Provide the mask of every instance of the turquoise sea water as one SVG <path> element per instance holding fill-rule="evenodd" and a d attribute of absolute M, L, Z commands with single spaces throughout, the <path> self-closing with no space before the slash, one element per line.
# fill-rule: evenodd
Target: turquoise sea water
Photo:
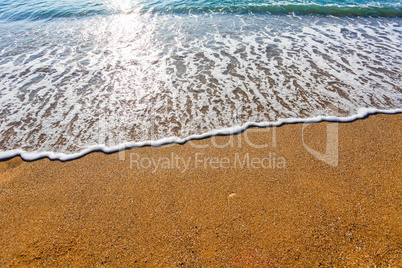
<path fill-rule="evenodd" d="M 86 150 L 141 144 L 148 141 L 174 140 L 230 128 L 238 128 L 253 123 L 275 122 L 290 119 L 302 120 L 319 116 L 335 115 L 340 118 L 356 115 L 361 108 L 388 110 L 402 108 L 402 1 L 141 1 L 126 0 L 62 1 L 5 1 L 0 3 L 0 158 L 20 153 L 29 158 L 47 155 L 66 159 Z"/>
<path fill-rule="evenodd" d="M 85 1 L 65 0 L 59 1 L 49 0 L 39 1 L 35 0 L 27 1 L 17 1 L 8 0 L 0 2 L 0 18 L 9 20 L 36 19 L 51 19 L 61 17 L 77 17 L 95 15 L 106 15 L 124 13 L 129 13 L 138 11 L 142 12 L 169 13 L 184 13 L 182 14 L 211 12 L 220 13 L 254 13 L 287 14 L 291 13 L 298 14 L 312 14 L 346 16 L 402 16 L 402 3 L 398 0 L 382 0 L 378 1 L 356 0 L 321 0 L 308 1 L 292 0 L 288 1 L 278 0 L 271 1 L 265 0 L 234 0 L 230 1 L 210 0 L 168 0 L 148 1 L 144 0 L 134 1 L 100 1 L 102 0 Z"/>

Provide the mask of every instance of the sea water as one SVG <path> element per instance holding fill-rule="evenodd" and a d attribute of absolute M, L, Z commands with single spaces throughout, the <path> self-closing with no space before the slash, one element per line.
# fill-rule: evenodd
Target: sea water
<path fill-rule="evenodd" d="M 93 150 L 114 151 L 129 147 L 179 142 L 221 133 L 228 134 L 238 132 L 250 126 L 267 126 L 293 122 L 309 122 L 323 120 L 339 121 L 352 120 L 376 112 L 394 113 L 402 111 L 402 1 L 330 0 L 296 1 L 245 0 L 241 1 L 183 0 L 136 1 L 132 0 L 56 1 L 47 0 L 13 1 L 6 0 L 0 3 L 0 159 L 22 154 L 26 160 L 45 156 L 65 160 L 80 156 Z"/>

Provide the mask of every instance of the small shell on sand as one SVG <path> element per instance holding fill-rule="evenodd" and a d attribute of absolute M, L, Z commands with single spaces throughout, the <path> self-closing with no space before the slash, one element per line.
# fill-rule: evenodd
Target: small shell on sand
<path fill-rule="evenodd" d="M 228 198 L 233 198 L 238 194 L 235 193 L 233 193 L 229 195 Z"/>

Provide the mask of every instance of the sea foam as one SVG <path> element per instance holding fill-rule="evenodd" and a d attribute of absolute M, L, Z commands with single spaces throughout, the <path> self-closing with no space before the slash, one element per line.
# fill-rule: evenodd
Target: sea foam
<path fill-rule="evenodd" d="M 402 65 L 402 27 L 400 18 L 342 18 L 327 16 L 268 15 L 262 14 L 155 14 L 131 13 L 48 21 L 20 22 L 0 22 L 0 149 L 6 157 L 19 153 L 28 158 L 30 152 L 39 157 L 43 155 L 59 159 L 70 159 L 94 150 L 115 151 L 119 148 L 165 142 L 182 142 L 192 137 L 237 128 L 243 129 L 251 125 L 330 116 L 341 118 L 357 115 L 362 107 L 385 111 L 400 109 L 402 105 L 401 81 Z M 337 114 L 332 113 L 331 106 L 336 106 Z"/>
<path fill-rule="evenodd" d="M 247 123 L 242 126 L 236 126 L 228 128 L 217 129 L 208 133 L 197 135 L 193 135 L 185 138 L 169 137 L 158 140 L 135 142 L 129 142 L 111 147 L 101 144 L 89 147 L 79 152 L 70 154 L 51 152 L 27 152 L 20 149 L 11 150 L 6 152 L 0 152 L 0 159 L 8 159 L 16 156 L 20 156 L 27 161 L 32 161 L 44 158 L 48 158 L 52 160 L 68 161 L 80 158 L 92 152 L 96 152 L 100 151 L 106 153 L 115 153 L 123 150 L 148 146 L 157 147 L 172 144 L 183 144 L 192 140 L 198 140 L 220 135 L 235 135 L 243 132 L 249 128 L 254 127 L 266 128 L 269 127 L 277 127 L 289 124 L 306 124 L 322 122 L 344 123 L 351 122 L 376 114 L 395 114 L 402 113 L 402 109 L 383 110 L 379 110 L 371 108 L 360 108 L 357 114 L 347 117 L 325 116 L 319 116 L 307 119 L 293 118 L 283 119 L 276 122 L 251 122 Z"/>

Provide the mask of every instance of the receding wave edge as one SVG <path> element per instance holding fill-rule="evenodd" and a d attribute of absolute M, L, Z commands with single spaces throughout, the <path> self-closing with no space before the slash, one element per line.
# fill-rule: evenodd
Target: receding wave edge
<path fill-rule="evenodd" d="M 325 116 L 319 116 L 305 119 L 299 118 L 290 118 L 284 119 L 274 122 L 249 122 L 241 126 L 237 126 L 218 129 L 202 134 L 196 135 L 192 135 L 186 138 L 169 137 L 158 140 L 145 141 L 139 142 L 129 142 L 110 147 L 103 144 L 92 146 L 77 153 L 70 154 L 51 152 L 27 152 L 21 149 L 18 149 L 0 152 L 0 160 L 4 160 L 19 156 L 26 161 L 33 161 L 45 158 L 52 160 L 68 161 L 80 158 L 92 152 L 114 153 L 128 149 L 150 146 L 153 147 L 158 147 L 171 144 L 183 144 L 192 140 L 198 140 L 220 135 L 235 135 L 243 132 L 249 128 L 254 127 L 266 128 L 267 127 L 277 127 L 288 124 L 305 123 L 330 122 L 341 123 L 352 122 L 356 120 L 365 118 L 368 116 L 376 114 L 397 114 L 402 113 L 402 109 L 381 110 L 372 108 L 360 108 L 356 114 L 347 117 Z"/>

